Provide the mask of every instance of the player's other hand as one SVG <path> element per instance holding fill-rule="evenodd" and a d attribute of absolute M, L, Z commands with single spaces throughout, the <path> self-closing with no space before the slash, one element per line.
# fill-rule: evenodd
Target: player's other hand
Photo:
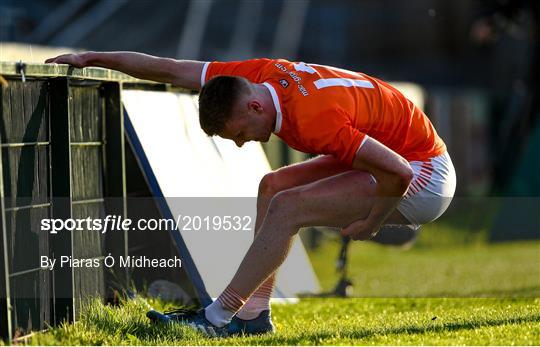
<path fill-rule="evenodd" d="M 368 240 L 375 236 L 380 229 L 380 225 L 374 225 L 366 220 L 357 220 L 345 228 L 340 231 L 343 236 L 350 236 L 354 240 Z"/>
<path fill-rule="evenodd" d="M 75 67 L 80 68 L 82 68 L 86 66 L 85 64 L 85 60 L 82 55 L 83 54 L 64 54 L 56 57 L 47 59 L 45 62 L 47 64 L 53 64 L 51 63 L 60 64 L 68 64 Z"/>

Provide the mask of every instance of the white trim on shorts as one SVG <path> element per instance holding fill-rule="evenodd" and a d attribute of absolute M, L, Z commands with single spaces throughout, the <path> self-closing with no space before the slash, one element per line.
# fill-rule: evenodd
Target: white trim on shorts
<path fill-rule="evenodd" d="M 448 207 L 454 195 L 456 187 L 456 173 L 449 155 L 446 151 L 445 153 L 429 159 L 425 161 L 411 161 L 409 163 L 414 173 L 413 179 L 405 195 L 397 206 L 397 210 L 415 226 L 430 222 L 441 216 Z"/>

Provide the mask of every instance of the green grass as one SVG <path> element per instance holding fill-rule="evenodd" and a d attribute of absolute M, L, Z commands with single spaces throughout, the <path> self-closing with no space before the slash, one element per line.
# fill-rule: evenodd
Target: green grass
<path fill-rule="evenodd" d="M 150 325 L 144 317 L 146 307 L 142 300 L 132 300 L 119 307 L 109 307 L 96 303 L 90 305 L 81 320 L 74 324 L 68 324 L 34 336 L 27 342 L 40 345 L 210 345 L 373 345 L 381 344 L 386 345 L 464 345 L 534 345 L 540 343 L 540 299 L 503 299 L 487 298 L 465 299 L 443 299 L 439 298 L 395 299 L 372 298 L 368 299 L 305 299 L 295 305 L 275 305 L 273 309 L 275 322 L 278 330 L 276 334 L 257 337 L 241 337 L 221 339 L 209 339 L 180 326 Z"/>
<path fill-rule="evenodd" d="M 518 242 L 495 244 L 478 243 L 468 245 L 455 245 L 451 247 L 418 247 L 408 250 L 366 243 L 351 243 L 348 273 L 354 285 L 353 296 L 358 297 L 540 297 L 540 242 Z M 331 290 L 338 278 L 333 264 L 338 254 L 339 246 L 337 242 L 327 242 L 318 251 L 311 254 L 311 261 L 316 270 L 324 291 Z"/>
<path fill-rule="evenodd" d="M 147 310 L 146 301 L 142 299 L 131 300 L 118 307 L 104 306 L 96 300 L 87 306 L 78 323 L 63 325 L 35 335 L 19 343 L 46 345 L 314 345 L 540 345 L 540 242 L 519 242 L 499 244 L 486 244 L 482 233 L 463 235 L 443 226 L 427 229 L 412 249 L 405 250 L 366 243 L 351 244 L 349 274 L 354 283 L 355 299 L 319 298 L 303 299 L 296 305 L 273 305 L 273 316 L 277 329 L 277 334 L 254 337 L 240 337 L 221 339 L 209 339 L 180 326 L 162 326 L 149 324 L 144 315 Z M 338 241 L 329 240 L 310 255 L 324 290 L 330 290 L 337 280 L 334 264 L 339 247 Z M 150 299 L 149 303 L 160 310 L 171 305 Z"/>

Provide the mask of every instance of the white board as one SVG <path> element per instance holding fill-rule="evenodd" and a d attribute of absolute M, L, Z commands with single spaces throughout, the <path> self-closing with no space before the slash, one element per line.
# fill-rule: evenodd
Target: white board
<path fill-rule="evenodd" d="M 162 194 L 166 199 L 166 207 L 172 216 L 201 213 L 201 203 L 211 213 L 234 213 L 239 211 L 252 217 L 254 223 L 256 212 L 255 200 L 260 179 L 271 170 L 260 143 L 249 142 L 239 149 L 233 142 L 216 137 L 210 138 L 200 129 L 196 97 L 181 93 L 123 90 L 122 97 L 131 131 L 128 135 L 132 141 L 138 141 L 140 145 L 135 154 L 139 161 L 144 160 L 147 165 L 142 165 L 146 176 L 155 180 L 154 194 Z M 217 297 L 231 280 L 253 239 L 252 232 L 188 232 L 181 229 L 178 234 L 184 242 L 207 292 L 213 298 Z M 287 259 L 278 272 L 275 296 L 291 298 L 300 293 L 317 293 L 320 288 L 302 243 L 297 237 Z M 231 201 L 238 205 L 231 207 Z M 187 197 L 191 203 L 186 205 Z"/>

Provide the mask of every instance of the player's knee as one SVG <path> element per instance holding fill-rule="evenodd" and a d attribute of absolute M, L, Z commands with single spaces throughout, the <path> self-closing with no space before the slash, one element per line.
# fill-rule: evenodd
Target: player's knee
<path fill-rule="evenodd" d="M 270 203 L 267 214 L 267 218 L 272 218 L 279 219 L 280 223 L 284 223 L 293 228 L 296 233 L 302 222 L 301 218 L 302 216 L 301 211 L 299 211 L 303 197 L 301 190 L 297 189 L 289 189 L 281 191 L 274 195 Z"/>
<path fill-rule="evenodd" d="M 277 180 L 278 180 L 277 176 L 275 172 L 271 172 L 264 175 L 259 184 L 259 188 L 258 192 L 259 196 L 265 196 L 270 198 L 272 197 L 279 192 L 279 190 Z"/>

